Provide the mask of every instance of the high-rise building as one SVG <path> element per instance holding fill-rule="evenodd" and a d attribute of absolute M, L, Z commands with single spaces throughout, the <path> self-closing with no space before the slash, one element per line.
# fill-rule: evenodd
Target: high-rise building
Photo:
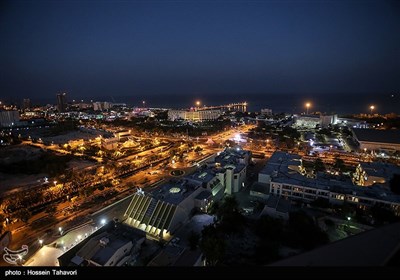
<path fill-rule="evenodd" d="M 60 113 L 65 112 L 66 110 L 67 101 L 66 100 L 66 93 L 61 93 L 63 94 L 57 94 L 57 108 Z"/>
<path fill-rule="evenodd" d="M 30 109 L 31 105 L 30 99 L 26 98 L 28 99 L 23 99 L 22 110 L 24 111 L 28 109 Z"/>

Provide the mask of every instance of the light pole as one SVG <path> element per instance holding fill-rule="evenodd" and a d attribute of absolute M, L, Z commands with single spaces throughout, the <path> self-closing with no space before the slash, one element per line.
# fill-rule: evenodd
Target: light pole
<path fill-rule="evenodd" d="M 306 104 L 306 111 L 307 109 L 306 113 L 308 116 L 309 110 L 309 109 L 311 105 L 308 101 Z"/>
<path fill-rule="evenodd" d="M 142 101 L 143 107 L 144 109 L 145 107 L 145 101 Z"/>
<path fill-rule="evenodd" d="M 372 104 L 370 107 L 370 113 L 372 117 L 373 111 L 375 108 L 374 104 L 373 106 Z"/>

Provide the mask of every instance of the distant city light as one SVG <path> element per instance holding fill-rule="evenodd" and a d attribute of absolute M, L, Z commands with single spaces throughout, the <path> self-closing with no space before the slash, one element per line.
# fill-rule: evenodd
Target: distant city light
<path fill-rule="evenodd" d="M 241 140 L 240 134 L 235 134 L 234 139 L 235 141 L 240 142 Z"/>

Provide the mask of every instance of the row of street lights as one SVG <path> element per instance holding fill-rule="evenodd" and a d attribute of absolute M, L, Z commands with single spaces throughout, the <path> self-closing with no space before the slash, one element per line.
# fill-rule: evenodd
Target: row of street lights
<path fill-rule="evenodd" d="M 306 111 L 307 116 L 309 112 L 309 110 L 310 106 L 311 108 L 311 104 L 312 103 L 309 102 L 305 103 Z M 375 105 L 371 105 L 369 108 L 370 110 L 370 114 L 372 115 L 373 113 L 374 108 L 375 110 Z"/>

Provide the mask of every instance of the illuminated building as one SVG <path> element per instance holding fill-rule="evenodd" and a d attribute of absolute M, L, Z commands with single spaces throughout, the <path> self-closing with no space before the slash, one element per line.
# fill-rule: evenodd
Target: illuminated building
<path fill-rule="evenodd" d="M 358 142 L 360 146 L 359 147 L 361 151 L 365 149 L 369 151 L 373 150 L 376 151 L 382 151 L 391 152 L 400 151 L 400 132 L 396 130 L 384 130 L 366 129 L 362 129 L 352 128 L 354 139 Z"/>
<path fill-rule="evenodd" d="M 387 208 L 397 214 L 400 214 L 400 196 L 392 193 L 388 186 L 391 174 L 400 173 L 400 169 L 396 166 L 392 165 L 386 165 L 387 171 L 384 175 L 385 182 L 378 180 L 367 188 L 354 185 L 350 179 L 340 178 L 321 172 L 319 172 L 313 176 L 307 176 L 300 174 L 301 158 L 300 156 L 283 152 L 275 152 L 268 161 L 264 168 L 259 173 L 258 182 L 270 185 L 270 195 L 296 200 L 300 200 L 306 202 L 310 202 L 319 198 L 328 201 L 333 204 L 342 204 L 345 202 L 352 204 L 364 209 L 376 205 Z M 386 166 L 381 164 L 380 169 L 382 169 Z"/>
<path fill-rule="evenodd" d="M 221 110 L 169 110 L 168 113 L 168 119 L 172 121 L 179 120 L 192 121 L 196 122 L 199 121 L 214 120 L 221 116 Z"/>

